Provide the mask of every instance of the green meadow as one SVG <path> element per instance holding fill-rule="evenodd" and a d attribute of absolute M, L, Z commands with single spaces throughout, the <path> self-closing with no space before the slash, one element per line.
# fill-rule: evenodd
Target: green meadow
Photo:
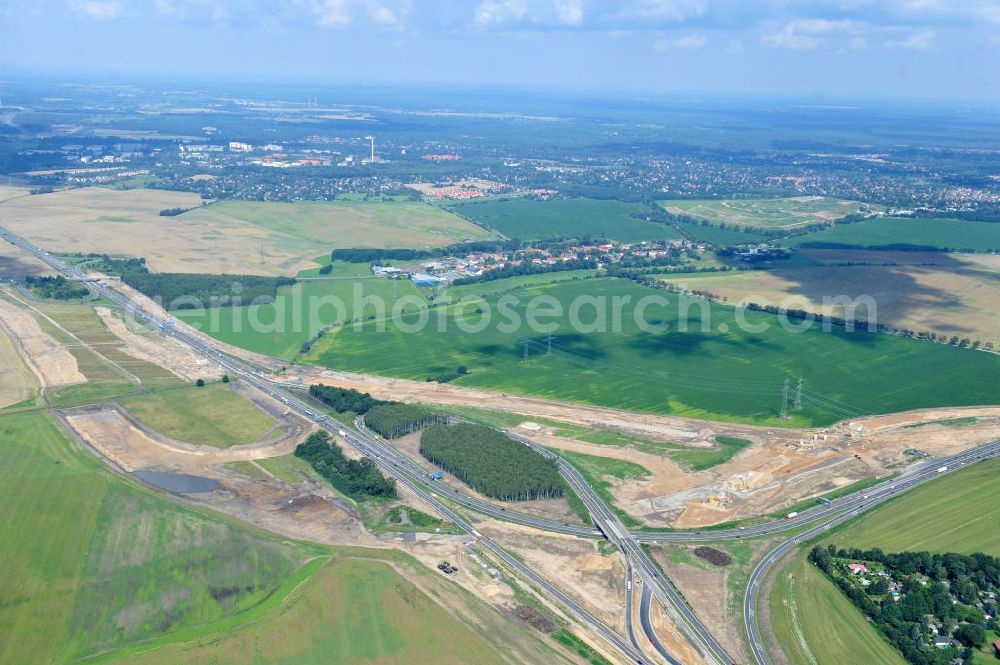
<path fill-rule="evenodd" d="M 414 311 L 426 300 L 410 280 L 373 279 L 367 265 L 361 265 L 367 277 L 357 277 L 358 264 L 350 264 L 354 270 L 339 267 L 345 264 L 335 264 L 347 275 L 323 279 L 309 279 L 281 288 L 274 303 L 173 312 L 178 318 L 227 343 L 260 353 L 291 359 L 299 353 L 303 345 L 325 328 L 360 318 L 377 315 L 379 309 L 366 298 L 383 303 L 390 310 L 399 301 L 401 311 Z"/>
<path fill-rule="evenodd" d="M 4 519 L 0 521 L 0 597 L 0 635 L 18 638 L 0 640 L 0 662 L 21 664 L 65 662 L 114 650 L 174 631 L 210 623 L 249 609 L 279 590 L 284 581 L 320 549 L 279 539 L 227 519 L 170 502 L 109 471 L 101 461 L 68 440 L 45 413 L 36 411 L 0 416 L 0 484 L 4 489 Z"/>
<path fill-rule="evenodd" d="M 782 243 L 792 247 L 824 246 L 829 247 L 886 248 L 907 246 L 957 250 L 990 251 L 1000 250 L 1000 224 L 943 218 L 878 218 L 850 224 L 838 225 L 816 232 L 794 237 Z"/>
<path fill-rule="evenodd" d="M 679 309 L 677 296 L 616 279 L 599 278 L 530 286 L 485 297 L 483 303 L 446 307 L 405 317 L 398 323 L 378 321 L 336 329 L 317 344 L 305 360 L 332 368 L 422 380 L 465 366 L 469 372 L 455 380 L 456 384 L 643 411 L 722 420 L 798 426 L 827 424 L 864 413 L 885 413 L 932 406 L 984 404 L 995 401 L 995 378 L 1000 370 L 1000 359 L 993 355 L 886 335 L 822 330 L 818 325 L 800 334 L 783 329 L 775 316 L 697 301 Z M 780 420 L 782 383 L 802 377 L 806 387 L 801 411 L 792 411 L 790 420 Z M 605 312 L 606 332 L 590 332 L 570 324 L 569 307 L 574 301 L 596 303 L 581 307 L 577 319 L 586 326 L 596 321 L 595 306 Z M 553 353 L 549 356 L 544 330 L 527 326 L 526 308 L 534 296 L 548 297 L 533 309 L 540 324 L 552 324 Z M 652 304 L 640 313 L 647 324 L 668 326 L 664 331 L 646 331 L 635 323 L 634 311 L 645 296 L 668 297 L 668 305 Z M 620 312 L 620 332 L 614 332 L 614 303 Z M 741 327 L 738 315 L 757 330 Z M 525 363 L 524 339 L 531 339 Z M 563 313 L 544 317 L 561 306 Z M 483 328 L 487 311 L 491 318 Z"/>
<path fill-rule="evenodd" d="M 219 383 L 199 387 L 193 386 L 147 393 L 122 400 L 122 405 L 136 418 L 155 431 L 173 439 L 195 444 L 222 448 L 256 442 L 266 437 L 277 438 L 283 431 L 276 420 L 225 384 Z"/>
<path fill-rule="evenodd" d="M 346 665 L 403 664 L 423 660 L 450 664 L 528 662 L 570 663 L 554 646 L 401 552 L 318 546 L 280 538 L 219 514 L 175 502 L 116 473 L 65 435 L 58 423 L 41 410 L 0 415 L 0 482 L 5 500 L 0 529 L 0 662 L 21 665 L 47 665 L 85 662 L 154 665 L 215 664 L 300 665 L 339 663 Z"/>
<path fill-rule="evenodd" d="M 679 238 L 679 234 L 668 225 L 646 221 L 644 217 L 650 212 L 643 204 L 610 200 L 572 199 L 537 200 L 524 198 L 496 199 L 449 204 L 447 208 L 486 227 L 494 229 L 508 237 L 531 241 L 565 237 L 607 239 L 623 242 L 654 241 Z"/>

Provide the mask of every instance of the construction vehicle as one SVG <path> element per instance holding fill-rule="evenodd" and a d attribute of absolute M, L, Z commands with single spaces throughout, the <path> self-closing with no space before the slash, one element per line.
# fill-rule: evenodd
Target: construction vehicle
<path fill-rule="evenodd" d="M 446 560 L 438 564 L 437 568 L 446 574 L 451 574 L 457 572 L 458 568 Z"/>

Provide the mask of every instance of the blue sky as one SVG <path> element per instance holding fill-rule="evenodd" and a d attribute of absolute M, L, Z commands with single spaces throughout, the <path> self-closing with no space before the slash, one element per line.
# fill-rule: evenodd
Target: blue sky
<path fill-rule="evenodd" d="M 1000 100 L 1000 0 L 621 0 L 617 3 L 585 0 L 0 0 L 0 76 L 35 72 L 112 79 L 161 78 L 203 80 L 400 83 L 604 91 L 648 91 L 652 96 L 685 93 L 777 93 L 836 99 L 863 96 Z"/>

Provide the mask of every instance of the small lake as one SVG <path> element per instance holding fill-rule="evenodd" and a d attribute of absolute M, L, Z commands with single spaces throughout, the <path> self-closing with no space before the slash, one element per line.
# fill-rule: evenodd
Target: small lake
<path fill-rule="evenodd" d="M 219 485 L 217 480 L 193 475 L 145 470 L 134 471 L 135 476 L 147 483 L 164 490 L 177 493 L 202 493 L 214 491 Z"/>

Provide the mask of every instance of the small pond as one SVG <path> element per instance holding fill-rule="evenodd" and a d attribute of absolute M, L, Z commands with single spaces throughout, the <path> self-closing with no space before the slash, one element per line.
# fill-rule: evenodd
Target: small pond
<path fill-rule="evenodd" d="M 139 470 L 134 472 L 135 476 L 147 483 L 164 490 L 177 493 L 202 493 L 214 491 L 219 485 L 218 481 L 214 479 L 191 475 L 147 470 Z"/>

